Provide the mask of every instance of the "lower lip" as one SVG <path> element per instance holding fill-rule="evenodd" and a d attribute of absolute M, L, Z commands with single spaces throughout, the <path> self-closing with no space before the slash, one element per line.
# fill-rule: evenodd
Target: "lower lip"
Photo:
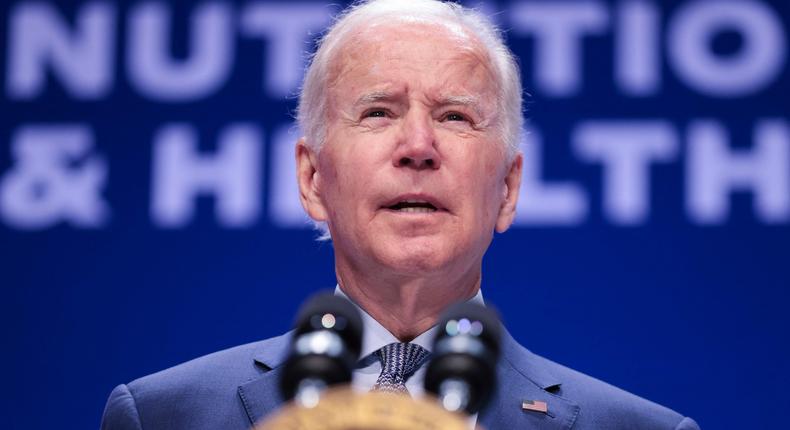
<path fill-rule="evenodd" d="M 386 208 L 384 208 L 384 211 L 389 213 L 406 216 L 428 216 L 441 214 L 447 211 L 441 210 L 430 211 L 416 212 L 411 212 Z"/>

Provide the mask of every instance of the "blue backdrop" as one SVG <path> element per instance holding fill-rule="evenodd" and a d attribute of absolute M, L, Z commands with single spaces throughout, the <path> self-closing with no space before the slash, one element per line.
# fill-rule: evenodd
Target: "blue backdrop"
<path fill-rule="evenodd" d="M 305 54 L 340 6 L 309 2 L 215 2 L 11 1 L 0 4 L 0 258 L 1 421 L 4 429 L 97 428 L 106 397 L 115 385 L 219 349 L 276 335 L 288 329 L 299 303 L 313 291 L 335 287 L 331 243 L 318 243 L 300 211 L 293 181 L 292 145 L 297 134 L 292 120 Z M 734 0 L 722 1 L 564 1 L 480 2 L 503 27 L 522 68 L 529 117 L 524 184 L 516 226 L 496 237 L 484 263 L 485 300 L 497 307 L 514 336 L 533 351 L 690 415 L 706 429 L 781 428 L 790 402 L 790 311 L 790 120 L 788 116 L 788 4 L 781 1 Z"/>

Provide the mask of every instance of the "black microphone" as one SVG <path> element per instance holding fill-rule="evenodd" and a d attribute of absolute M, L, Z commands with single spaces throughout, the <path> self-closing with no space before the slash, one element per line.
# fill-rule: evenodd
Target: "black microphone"
<path fill-rule="evenodd" d="M 352 370 L 358 359 L 361 349 L 363 326 L 358 310 L 347 299 L 328 293 L 320 293 L 311 297 L 301 308 L 297 316 L 289 357 L 286 361 L 280 381 L 280 390 L 286 400 L 294 399 L 304 406 L 312 407 L 316 405 L 320 394 L 324 389 L 332 385 L 350 383 Z"/>
<path fill-rule="evenodd" d="M 440 320 L 433 348 L 433 358 L 428 367 L 424 381 L 426 391 L 436 395 L 445 409 L 453 412 L 463 410 L 470 414 L 478 412 L 488 400 L 496 384 L 496 366 L 500 353 L 501 325 L 496 313 L 490 309 L 478 304 L 466 302 L 454 305 L 447 309 Z"/>

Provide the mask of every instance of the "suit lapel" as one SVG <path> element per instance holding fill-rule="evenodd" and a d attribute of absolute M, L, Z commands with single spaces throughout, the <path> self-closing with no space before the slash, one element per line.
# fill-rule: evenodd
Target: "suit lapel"
<path fill-rule="evenodd" d="M 540 359 L 517 343 L 505 330 L 502 340 L 502 357 L 497 369 L 497 377 L 499 382 L 488 406 L 480 412 L 479 421 L 487 430 L 510 429 L 568 430 L 572 427 L 579 412 L 579 406 L 569 400 L 552 393 L 553 389 L 561 384 L 545 367 Z M 259 351 L 254 358 L 257 366 L 261 367 L 264 373 L 258 377 L 239 386 L 238 391 L 240 399 L 251 423 L 254 424 L 281 406 L 284 401 L 280 395 L 279 382 L 282 365 L 287 357 L 291 336 L 291 332 L 262 342 Z M 524 400 L 543 401 L 548 405 L 548 413 L 523 410 L 521 405 Z"/>
<path fill-rule="evenodd" d="M 239 386 L 238 393 L 251 424 L 255 424 L 265 416 L 277 409 L 284 401 L 280 393 L 279 382 L 282 365 L 287 357 L 291 336 L 291 331 L 283 335 L 262 342 L 259 351 L 254 358 L 256 366 L 260 367 L 265 373 L 258 377 Z"/>
<path fill-rule="evenodd" d="M 572 427 L 579 412 L 580 406 L 551 392 L 561 384 L 544 366 L 538 357 L 519 345 L 505 330 L 502 340 L 502 356 L 497 371 L 498 382 L 497 387 L 488 406 L 480 412 L 479 418 L 481 425 L 489 430 L 506 429 L 514 429 L 566 430 Z M 524 400 L 543 401 L 548 405 L 548 413 L 521 409 Z"/>

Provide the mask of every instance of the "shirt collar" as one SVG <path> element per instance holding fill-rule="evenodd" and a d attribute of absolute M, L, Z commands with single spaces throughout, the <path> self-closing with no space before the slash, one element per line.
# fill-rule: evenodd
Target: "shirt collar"
<path fill-rule="evenodd" d="M 358 309 L 362 318 L 363 326 L 363 337 L 360 358 L 364 359 L 380 349 L 384 346 L 394 342 L 400 342 L 397 338 L 344 293 L 337 284 L 334 294 L 347 299 Z M 432 352 L 433 341 L 437 328 L 436 324 L 410 341 Z M 481 289 L 479 289 L 475 296 L 467 301 L 484 305 L 484 303 Z"/>

